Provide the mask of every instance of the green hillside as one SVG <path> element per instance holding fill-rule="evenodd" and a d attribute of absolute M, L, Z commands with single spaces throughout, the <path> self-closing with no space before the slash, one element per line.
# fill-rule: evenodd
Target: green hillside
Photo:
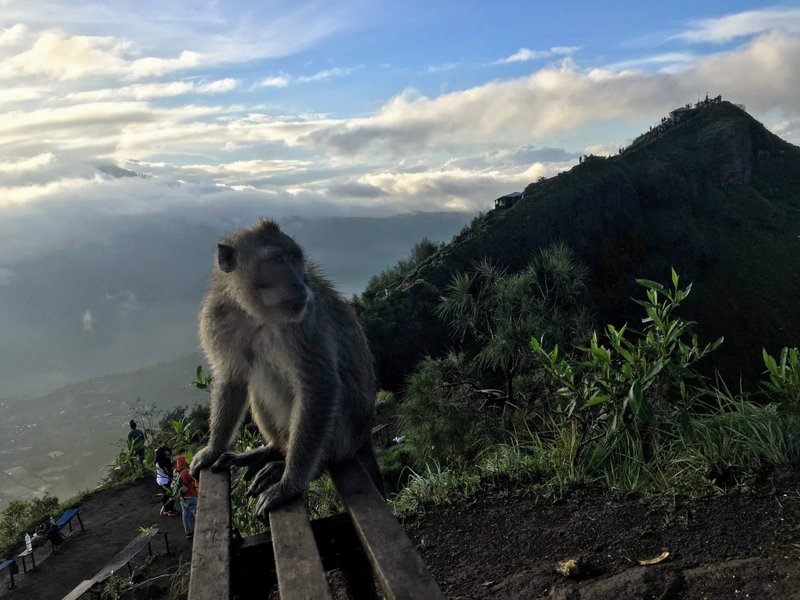
<path fill-rule="evenodd" d="M 361 298 L 360 309 L 376 357 L 382 386 L 397 389 L 422 355 L 439 353 L 454 342 L 432 312 L 451 276 L 482 257 L 515 270 L 526 264 L 535 250 L 557 240 L 564 240 L 590 268 L 592 307 L 599 322 L 623 323 L 633 318 L 635 307 L 628 298 L 636 293 L 634 278 L 667 279 L 671 265 L 695 287 L 684 315 L 699 322 L 698 334 L 709 339 L 724 334 L 726 341 L 707 368 L 718 368 L 733 381 L 741 374 L 747 383 L 761 372 L 760 347 L 773 351 L 784 345 L 796 345 L 800 322 L 800 149 L 778 138 L 738 107 L 724 101 L 694 111 L 685 120 L 639 137 L 630 148 L 611 158 L 592 157 L 560 175 L 528 185 L 521 200 L 509 209 L 488 212 L 463 230 L 459 236 L 389 289 L 368 289 Z"/>

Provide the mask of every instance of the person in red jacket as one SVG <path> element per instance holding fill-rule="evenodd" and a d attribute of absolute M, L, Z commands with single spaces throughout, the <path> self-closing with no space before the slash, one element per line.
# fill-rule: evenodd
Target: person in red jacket
<path fill-rule="evenodd" d="M 176 464 L 174 482 L 180 499 L 180 503 L 182 510 L 182 520 L 187 539 L 193 538 L 193 527 L 197 509 L 197 502 L 198 490 L 197 483 L 190 473 L 188 464 L 184 455 L 179 455 L 176 459 Z"/>

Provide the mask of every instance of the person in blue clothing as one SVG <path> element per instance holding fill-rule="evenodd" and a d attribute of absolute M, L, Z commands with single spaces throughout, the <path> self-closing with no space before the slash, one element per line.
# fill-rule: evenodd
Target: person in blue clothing
<path fill-rule="evenodd" d="M 144 460 L 145 448 L 144 449 L 145 433 L 138 429 L 135 421 L 131 420 L 129 423 L 131 430 L 128 434 L 128 439 L 133 445 L 135 455 L 142 464 Z"/>

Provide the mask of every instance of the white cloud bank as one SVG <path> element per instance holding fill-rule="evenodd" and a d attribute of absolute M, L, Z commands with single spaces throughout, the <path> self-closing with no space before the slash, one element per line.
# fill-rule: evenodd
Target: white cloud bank
<path fill-rule="evenodd" d="M 800 9 L 794 8 L 769 8 L 759 10 L 747 11 L 712 19 L 695 20 L 691 22 L 688 30 L 678 34 L 673 38 L 692 43 L 723 43 L 739 38 L 774 30 L 780 30 L 794 34 L 800 33 Z"/>
<path fill-rule="evenodd" d="M 362 117 L 334 118 L 328 115 L 278 112 L 246 98 L 257 90 L 232 77 L 150 81 L 145 75 L 195 68 L 208 58 L 203 49 L 174 51 L 171 57 L 142 56 L 139 47 L 119 36 L 79 36 L 56 30 L 37 32 L 16 24 L 0 32 L 0 42 L 14 49 L 0 65 L 13 97 L 31 102 L 11 102 L 10 109 L 0 113 L 0 208 L 44 200 L 66 199 L 91 189 L 106 192 L 120 186 L 96 170 L 99 165 L 114 164 L 155 179 L 130 186 L 130 194 L 144 194 L 148 201 L 123 195 L 119 203 L 153 209 L 158 203 L 148 199 L 160 193 L 163 202 L 175 201 L 191 191 L 200 205 L 209 194 L 240 192 L 291 204 L 336 205 L 392 211 L 440 208 L 483 208 L 493 196 L 570 165 L 568 157 L 587 148 L 627 143 L 590 130 L 602 123 L 626 124 L 633 135 L 646 120 L 655 121 L 671 109 L 709 93 L 744 103 L 757 116 L 771 113 L 776 129 L 796 142 L 800 111 L 800 37 L 794 35 L 796 11 L 761 11 L 746 29 L 740 15 L 693 23 L 683 34 L 685 39 L 721 40 L 728 36 L 762 31 L 781 19 L 787 27 L 763 32 L 739 47 L 703 57 L 687 51 L 640 57 L 601 68 L 587 69 L 571 56 L 578 48 L 558 47 L 537 51 L 524 48 L 501 61 L 507 63 L 566 56 L 558 62 L 513 79 L 497 80 L 434 96 L 405 90 Z M 300 76 L 281 72 L 259 80 L 261 88 L 324 81 L 350 74 L 354 69 L 339 67 Z M 583 130 L 582 143 L 546 162 L 516 149 L 560 146 Z M 208 103 L 217 94 L 237 91 L 240 104 Z M 322 26 L 307 39 L 326 35 L 331 26 Z M 516 160 L 499 160 L 502 152 L 516 155 Z M 655 73 L 646 69 L 653 65 L 666 67 Z M 240 54 L 221 50 L 226 57 Z M 42 77 L 56 79 L 44 85 Z"/>

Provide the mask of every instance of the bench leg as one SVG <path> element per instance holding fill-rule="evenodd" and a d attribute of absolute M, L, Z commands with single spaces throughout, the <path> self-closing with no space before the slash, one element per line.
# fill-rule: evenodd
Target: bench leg
<path fill-rule="evenodd" d="M 72 529 L 71 522 L 72 519 L 70 519 L 67 524 L 68 524 L 69 529 L 70 533 L 72 533 Z"/>
<path fill-rule="evenodd" d="M 129 573 L 129 577 L 130 575 L 132 578 L 133 572 L 132 568 L 130 562 L 130 560 L 126 565 L 128 569 Z"/>
<path fill-rule="evenodd" d="M 168 539 L 168 533 L 166 532 L 164 532 L 164 537 L 166 552 L 168 554 L 170 554 L 170 551 Z"/>
<path fill-rule="evenodd" d="M 26 557 L 24 556 L 22 557 L 23 567 L 23 573 L 26 574 L 27 574 L 27 572 Z"/>
<path fill-rule="evenodd" d="M 81 529 L 81 531 L 85 531 L 80 514 L 79 513 L 75 516 L 77 516 Z"/>
<path fill-rule="evenodd" d="M 36 569 L 35 558 L 35 554 L 33 551 L 30 556 L 31 556 L 32 564 L 32 570 L 34 570 Z"/>
<path fill-rule="evenodd" d="M 9 568 L 10 582 L 10 584 L 9 589 L 13 589 L 16 587 L 14 579 L 14 575 Z"/>

